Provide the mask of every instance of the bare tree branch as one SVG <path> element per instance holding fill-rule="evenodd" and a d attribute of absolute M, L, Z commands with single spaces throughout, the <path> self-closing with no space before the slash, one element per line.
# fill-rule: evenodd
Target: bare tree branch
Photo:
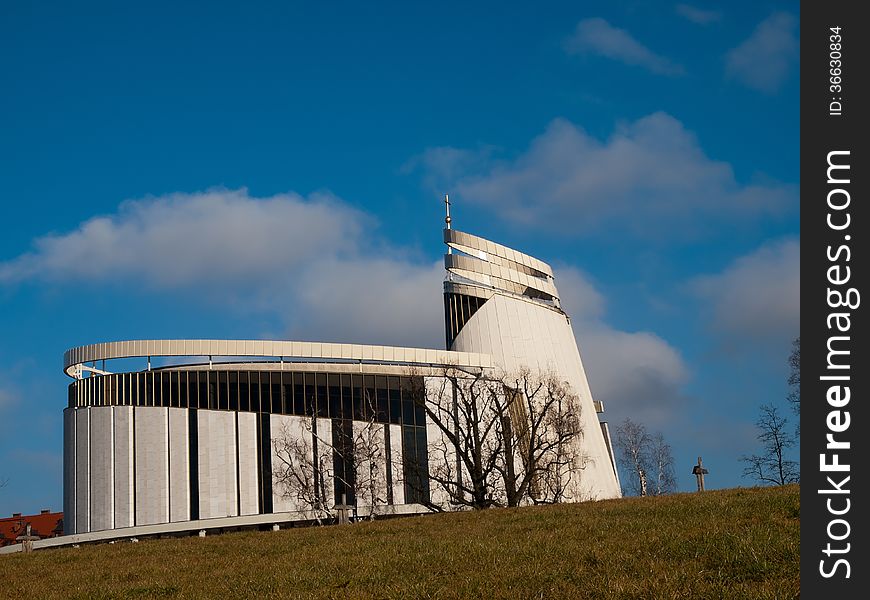
<path fill-rule="evenodd" d="M 779 485 L 800 482 L 799 464 L 795 461 L 789 460 L 785 457 L 785 451 L 796 444 L 796 437 L 787 431 L 786 426 L 788 422 L 786 418 L 779 415 L 777 407 L 771 405 L 764 405 L 756 422 L 759 432 L 757 439 L 762 443 L 763 453 L 759 455 L 744 456 L 740 460 L 748 465 L 744 468 L 743 476 L 754 478 L 757 482 Z"/>
<path fill-rule="evenodd" d="M 588 464 L 588 458 L 579 456 L 579 442 L 582 435 L 579 400 L 568 384 L 547 373 L 533 373 L 527 368 L 513 374 L 494 376 L 448 368 L 437 378 L 424 381 L 414 395 L 415 403 L 425 409 L 428 420 L 438 428 L 438 438 L 429 440 L 430 469 L 429 478 L 449 507 L 481 509 L 493 506 L 517 506 L 524 503 L 554 502 L 570 498 L 569 488 L 578 481 L 578 472 Z M 439 510 L 442 504 L 433 499 L 431 509 Z"/>
<path fill-rule="evenodd" d="M 636 423 L 627 417 L 616 429 L 616 437 L 615 444 L 620 454 L 618 462 L 631 476 L 627 478 L 627 488 L 633 495 L 648 496 L 648 474 L 652 465 L 651 451 L 652 439 L 643 424 Z"/>
<path fill-rule="evenodd" d="M 312 416 L 303 422 L 304 435 L 300 437 L 291 432 L 285 422 L 280 435 L 273 440 L 274 454 L 278 460 L 277 465 L 273 465 L 273 480 L 282 497 L 294 500 L 313 513 L 318 525 L 331 516 L 326 487 L 326 479 L 330 471 L 329 464 L 332 459 L 331 453 L 315 452 L 316 446 L 332 447 L 318 437 L 316 431 L 316 417 Z"/>
<path fill-rule="evenodd" d="M 666 442 L 663 436 L 659 431 L 652 436 L 651 440 L 649 456 L 653 477 L 651 495 L 661 495 L 676 492 L 676 479 L 674 469 L 674 461 L 670 445 Z"/>

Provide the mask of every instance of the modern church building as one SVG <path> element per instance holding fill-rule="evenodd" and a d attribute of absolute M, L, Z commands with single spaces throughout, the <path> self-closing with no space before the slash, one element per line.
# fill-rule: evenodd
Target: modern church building
<path fill-rule="evenodd" d="M 573 479 L 576 491 L 565 500 L 602 499 L 621 495 L 606 424 L 598 419 L 603 405 L 593 399 L 568 316 L 561 308 L 552 268 L 542 261 L 499 244 L 450 228 L 449 211 L 443 239 L 448 248 L 445 258 L 444 309 L 447 350 L 314 342 L 250 340 L 143 340 L 100 343 L 69 349 L 64 356 L 64 370 L 71 378 L 68 407 L 64 412 L 64 515 L 67 534 L 122 530 L 151 533 L 204 529 L 209 527 L 264 526 L 317 518 L 310 491 L 332 511 L 336 505 L 351 505 L 363 515 L 376 510 L 384 514 L 419 513 L 446 502 L 429 483 L 429 469 L 436 459 L 430 445 L 442 435 L 415 397 L 413 392 L 444 378 L 445 368 L 472 374 L 510 372 L 523 368 L 553 373 L 579 397 L 581 434 L 577 439 L 584 460 Z M 342 451 L 363 430 L 379 450 L 366 458 L 380 462 L 370 470 L 383 474 L 377 499 L 357 489 L 348 454 Z M 295 475 L 287 471 L 288 460 L 302 469 Z"/>

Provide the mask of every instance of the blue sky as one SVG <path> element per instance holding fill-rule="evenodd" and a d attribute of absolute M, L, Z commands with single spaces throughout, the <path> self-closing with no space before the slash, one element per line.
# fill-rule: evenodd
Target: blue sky
<path fill-rule="evenodd" d="M 0 477 L 10 481 L 0 492 L 0 514 L 61 507 L 62 410 L 68 381 L 59 368 L 65 348 L 99 341 L 162 337 L 318 339 L 435 346 L 443 343 L 440 305 L 442 193 L 452 193 L 455 227 L 497 240 L 551 262 L 593 385 L 613 425 L 629 415 L 664 433 L 673 446 L 681 490 L 692 490 L 691 466 L 700 454 L 710 470 L 709 487 L 746 485 L 738 458 L 757 450 L 753 423 L 761 403 L 784 403 L 790 340 L 799 334 L 798 13 L 794 2 L 696 3 L 488 3 L 431 5 L 336 3 L 314 7 L 260 3 L 226 6 L 216 3 L 4 3 L 0 9 L 0 200 L 5 218 L 0 244 Z"/>

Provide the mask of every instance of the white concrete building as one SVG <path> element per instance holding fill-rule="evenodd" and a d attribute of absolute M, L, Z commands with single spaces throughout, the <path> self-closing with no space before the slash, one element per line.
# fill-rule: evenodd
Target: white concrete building
<path fill-rule="evenodd" d="M 509 372 L 523 367 L 555 374 L 579 396 L 583 435 L 577 440 L 586 459 L 575 499 L 604 499 L 621 495 L 606 425 L 598 419 L 602 404 L 593 400 L 568 316 L 562 311 L 551 267 L 540 260 L 487 240 L 449 228 L 443 232 L 446 245 L 444 297 L 447 350 L 309 342 L 250 340 L 143 340 L 103 343 L 74 348 L 64 353 L 64 371 L 73 378 L 64 417 L 64 517 L 67 535 L 165 525 L 168 530 L 219 523 L 265 524 L 313 518 L 312 504 L 278 478 L 289 442 L 323 468 L 313 484 L 329 509 L 345 500 L 365 514 L 373 504 L 383 513 L 423 512 L 427 503 L 441 501 L 429 490 L 430 441 L 440 435 L 412 394 L 422 380 L 441 377 L 446 367 L 473 372 Z M 359 487 L 360 468 L 352 469 L 342 449 L 364 433 L 375 440 L 379 451 L 366 458 L 384 480 L 367 491 Z M 142 369 L 129 371 L 130 359 L 139 359 Z M 172 365 L 152 369 L 153 358 Z"/>

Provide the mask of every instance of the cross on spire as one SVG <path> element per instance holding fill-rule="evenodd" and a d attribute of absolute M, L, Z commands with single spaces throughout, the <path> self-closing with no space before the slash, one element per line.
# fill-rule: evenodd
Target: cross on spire
<path fill-rule="evenodd" d="M 449 195 L 445 194 L 446 218 L 445 217 L 446 228 L 451 230 L 451 222 L 452 220 L 450 214 L 450 206 Z"/>

